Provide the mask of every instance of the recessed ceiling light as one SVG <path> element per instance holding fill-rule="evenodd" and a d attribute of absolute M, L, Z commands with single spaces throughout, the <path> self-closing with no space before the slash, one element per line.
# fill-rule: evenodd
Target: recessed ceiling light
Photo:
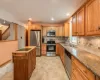
<path fill-rule="evenodd" d="M 27 19 L 30 21 L 32 21 L 32 18 Z"/>
<path fill-rule="evenodd" d="M 52 16 L 51 20 L 54 21 L 54 18 Z"/>
<path fill-rule="evenodd" d="M 6 23 L 5 19 L 4 21 L 4 25 Z"/>
<path fill-rule="evenodd" d="M 70 13 L 67 13 L 66 16 L 70 16 Z"/>

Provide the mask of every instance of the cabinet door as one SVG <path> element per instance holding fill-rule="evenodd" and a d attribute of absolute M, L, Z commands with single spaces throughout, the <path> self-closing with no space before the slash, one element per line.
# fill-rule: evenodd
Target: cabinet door
<path fill-rule="evenodd" d="M 56 27 L 56 35 L 58 38 L 59 34 L 59 27 Z"/>
<path fill-rule="evenodd" d="M 59 27 L 59 36 L 60 38 L 63 34 L 63 28 L 61 27 Z"/>
<path fill-rule="evenodd" d="M 97 34 L 98 27 L 97 29 L 98 25 L 99 26 L 98 22 L 99 20 L 99 16 L 98 18 L 99 14 L 99 6 L 98 8 L 99 4 L 98 6 L 98 0 L 92 0 L 89 2 L 88 3 L 86 6 L 86 34 L 88 35 L 92 35 Z"/>
<path fill-rule="evenodd" d="M 99 17 L 99 26 L 97 26 L 97 34 L 100 34 L 100 15 L 99 16 L 98 19 Z M 98 9 L 99 13 L 100 14 L 100 0 L 98 0 L 99 10 Z"/>
<path fill-rule="evenodd" d="M 43 56 L 46 55 L 46 44 L 42 44 L 42 54 Z"/>
<path fill-rule="evenodd" d="M 84 75 L 88 80 L 95 80 L 95 75 L 89 70 L 81 63 L 75 58 L 73 56 L 72 59 L 73 63 L 71 64 L 73 64 L 72 69 L 74 65 L 74 63 L 77 67 L 75 68 L 78 68 Z"/>
<path fill-rule="evenodd" d="M 47 32 L 47 27 L 43 27 L 43 36 L 46 36 Z"/>
<path fill-rule="evenodd" d="M 56 55 L 59 55 L 59 44 L 56 44 Z"/>
<path fill-rule="evenodd" d="M 67 37 L 69 36 L 69 23 L 67 21 L 64 25 L 64 36 Z"/>
<path fill-rule="evenodd" d="M 100 77 L 96 76 L 96 80 L 100 80 Z"/>
<path fill-rule="evenodd" d="M 76 13 L 72 18 L 72 35 L 75 36 L 77 35 L 77 20 Z"/>
<path fill-rule="evenodd" d="M 84 31 L 85 33 L 84 29 L 85 25 L 84 24 L 84 8 L 83 8 L 78 12 L 77 13 L 77 29 L 78 35 L 84 35 Z"/>
<path fill-rule="evenodd" d="M 35 28 L 37 30 L 41 30 L 41 26 L 40 25 L 36 25 Z"/>
<path fill-rule="evenodd" d="M 88 80 L 84 75 L 78 68 L 75 64 L 76 63 L 72 62 L 72 73 L 71 80 Z"/>

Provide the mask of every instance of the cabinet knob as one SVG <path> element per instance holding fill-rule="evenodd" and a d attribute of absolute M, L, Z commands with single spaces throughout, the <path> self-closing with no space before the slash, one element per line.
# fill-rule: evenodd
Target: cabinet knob
<path fill-rule="evenodd" d="M 99 25 L 98 30 L 100 30 L 100 26 Z"/>

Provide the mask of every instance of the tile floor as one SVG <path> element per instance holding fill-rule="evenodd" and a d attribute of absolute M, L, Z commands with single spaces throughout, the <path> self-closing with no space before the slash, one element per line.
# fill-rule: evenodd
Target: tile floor
<path fill-rule="evenodd" d="M 31 80 L 69 80 L 64 68 L 61 61 L 59 57 L 37 57 L 37 61 L 36 68 L 33 73 L 30 79 Z M 0 80 L 13 80 L 13 71 L 8 73 L 1 79 Z"/>

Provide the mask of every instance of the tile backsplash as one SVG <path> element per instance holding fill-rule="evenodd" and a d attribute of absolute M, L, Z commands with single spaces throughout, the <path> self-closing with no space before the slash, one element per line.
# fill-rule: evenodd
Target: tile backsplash
<path fill-rule="evenodd" d="M 82 46 L 86 46 L 96 48 L 98 48 L 96 49 L 100 48 L 100 37 L 92 36 L 88 36 L 86 37 L 78 37 L 78 45 Z"/>

